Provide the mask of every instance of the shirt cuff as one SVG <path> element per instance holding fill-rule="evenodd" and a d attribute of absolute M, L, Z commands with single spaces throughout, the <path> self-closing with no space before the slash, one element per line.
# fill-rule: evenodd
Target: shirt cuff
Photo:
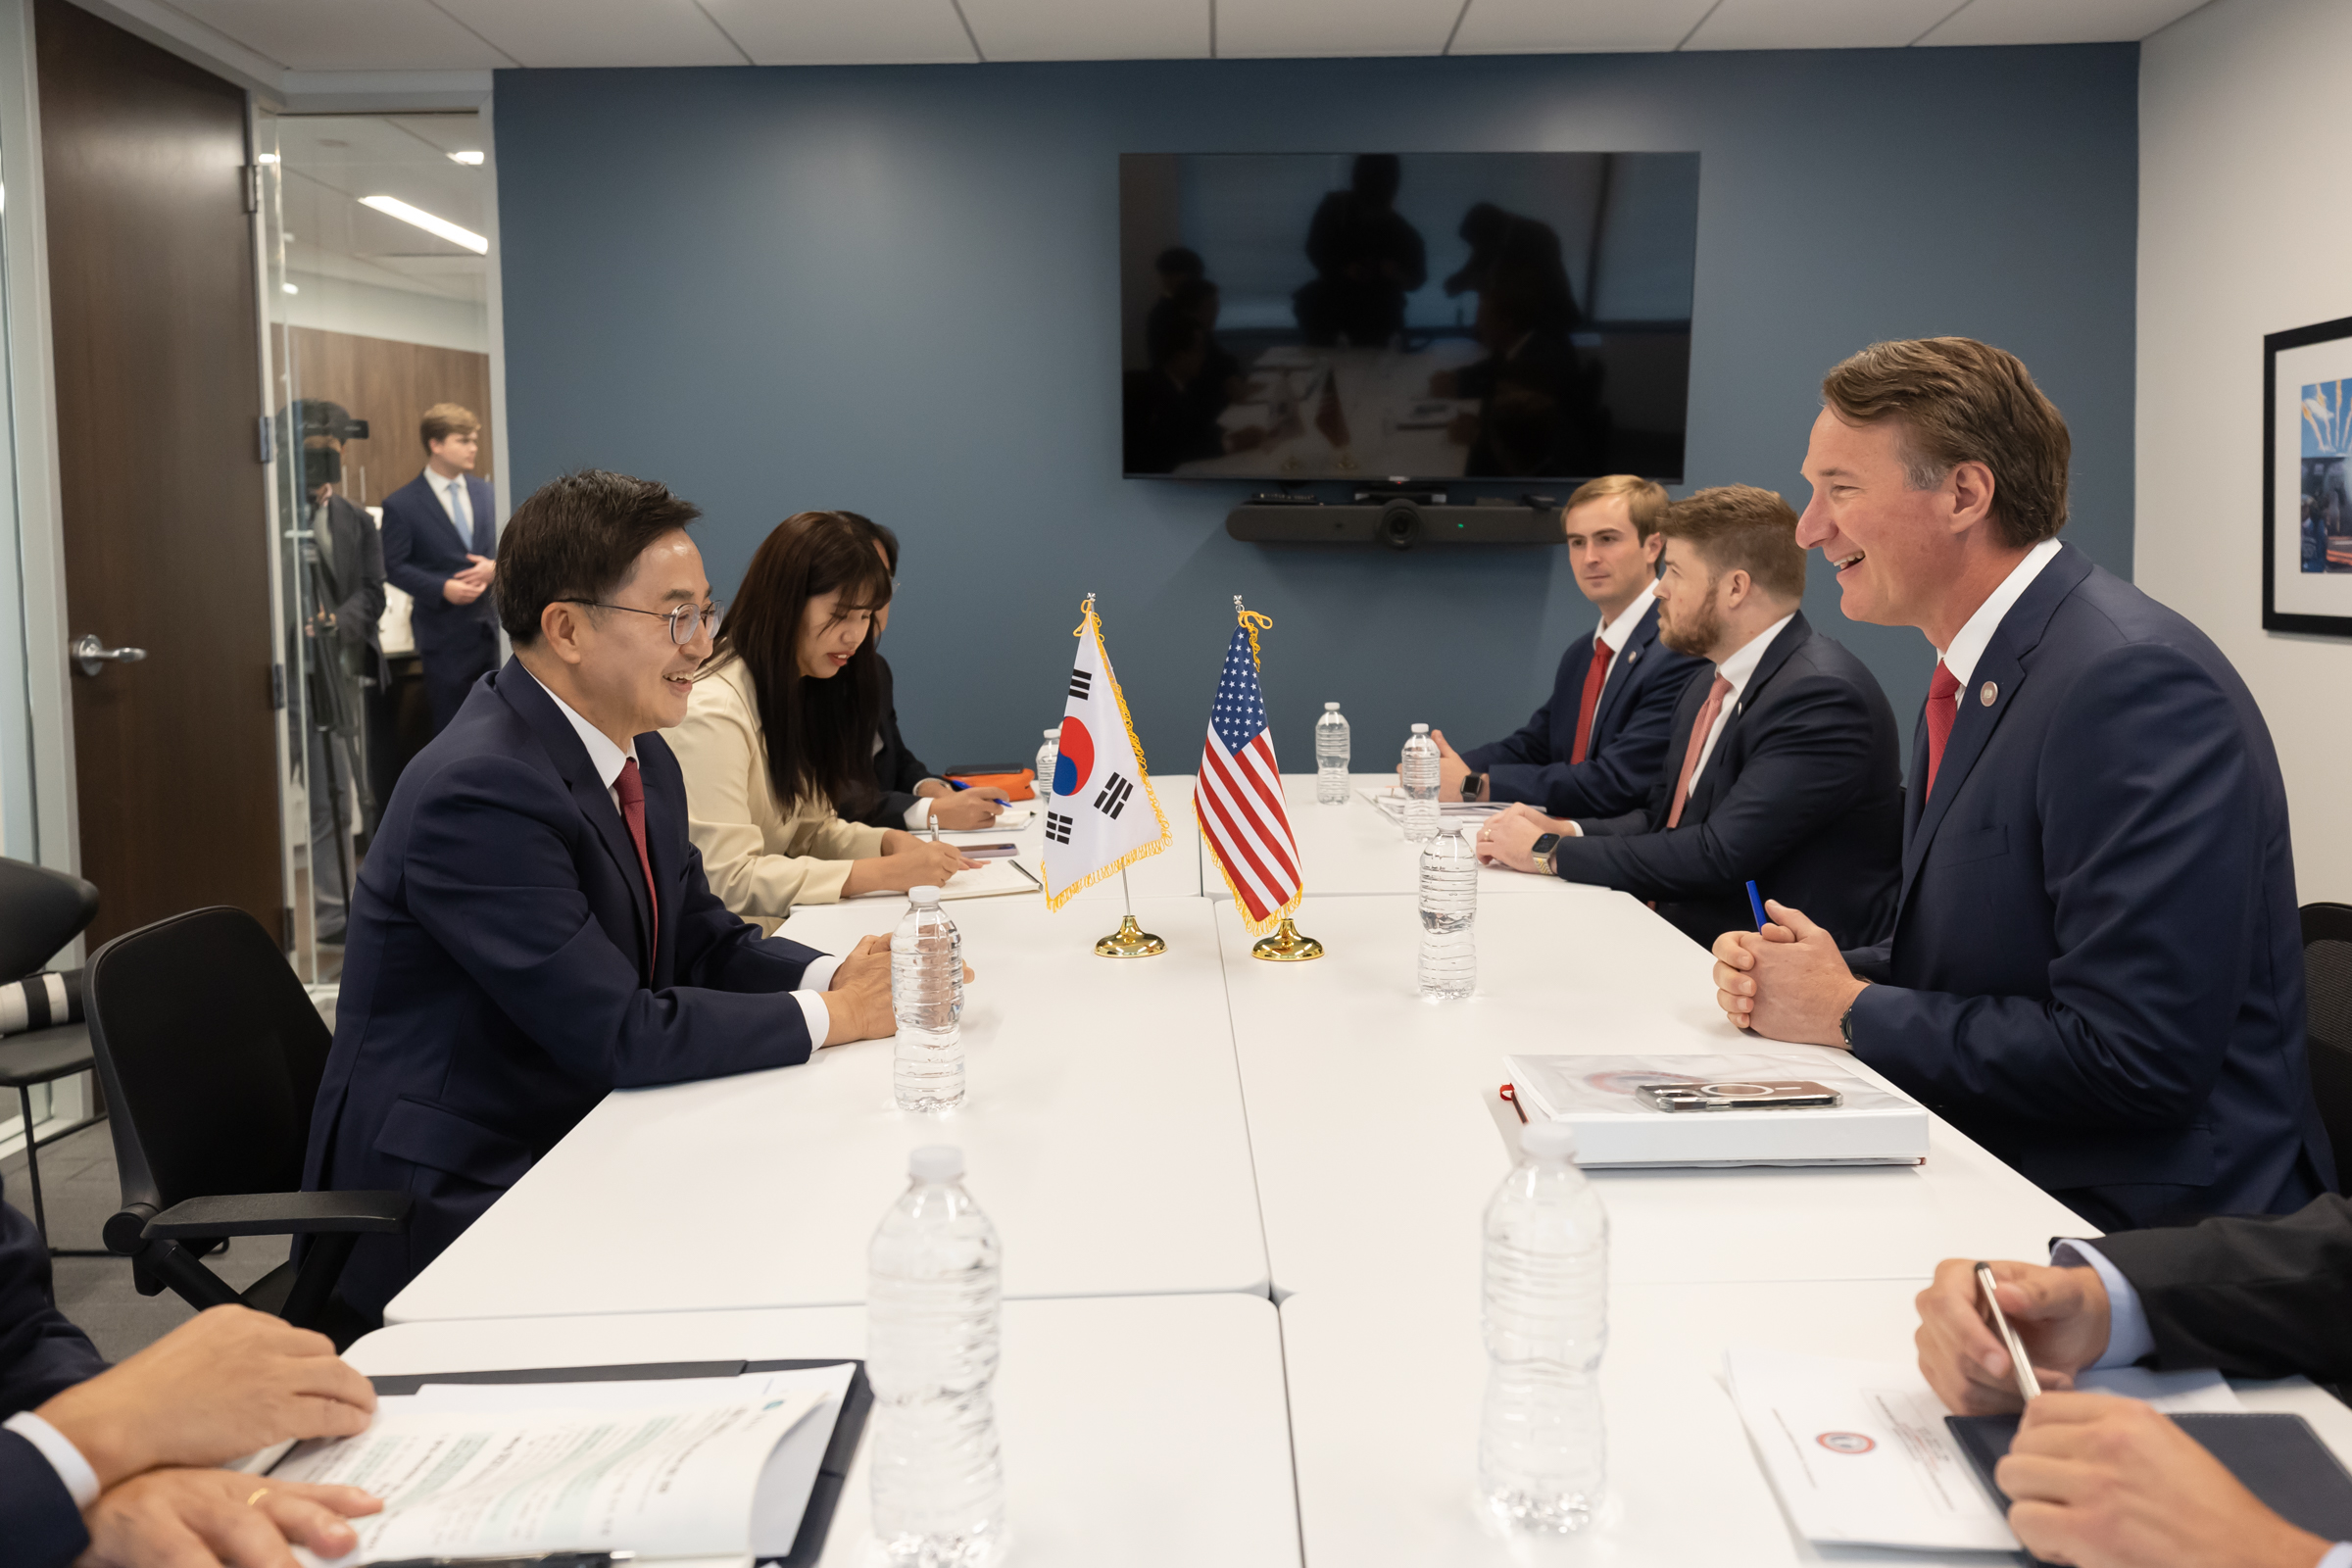
<path fill-rule="evenodd" d="M 812 993 L 820 996 L 831 989 L 833 978 L 844 958 L 840 956 L 820 954 L 809 961 L 805 970 L 802 986 L 796 990 L 800 993 Z"/>
<path fill-rule="evenodd" d="M 914 805 L 906 811 L 904 818 L 905 826 L 910 830 L 921 830 L 928 825 L 931 813 L 932 802 L 929 797 L 918 797 Z"/>
<path fill-rule="evenodd" d="M 2090 1243 L 2071 1240 L 2054 1243 L 2051 1251 L 2051 1266 L 2066 1266 L 2077 1259 L 2092 1268 L 2099 1277 L 2108 1297 L 2110 1331 L 2107 1348 L 2089 1369 L 2094 1370 L 2131 1365 L 2153 1353 L 2156 1348 L 2143 1305 L 2134 1287 Z M 2342 1564 L 2328 1563 L 2326 1568 L 2352 1568 L 2352 1560 Z"/>
<path fill-rule="evenodd" d="M 2343 1543 L 2339 1542 L 2332 1546 L 2314 1567 L 2316 1568 L 2352 1568 L 2352 1543 Z"/>
<path fill-rule="evenodd" d="M 825 1045 L 829 1031 L 829 1013 L 822 992 L 803 989 L 790 994 L 802 1009 L 810 1040 L 811 1054 Z"/>
<path fill-rule="evenodd" d="M 88 1508 L 100 1495 L 99 1482 L 94 1470 L 74 1444 L 44 1419 L 30 1411 L 23 1411 L 9 1417 L 0 1427 L 18 1434 L 33 1446 L 51 1465 L 73 1498 L 76 1511 Z"/>

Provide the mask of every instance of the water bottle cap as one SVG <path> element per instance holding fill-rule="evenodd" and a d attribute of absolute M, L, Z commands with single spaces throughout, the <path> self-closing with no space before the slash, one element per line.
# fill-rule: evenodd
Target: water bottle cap
<path fill-rule="evenodd" d="M 908 899 L 913 906 L 926 907 L 937 906 L 941 899 L 941 889 L 936 886 L 925 885 L 914 887 L 908 890 Z"/>
<path fill-rule="evenodd" d="M 1341 705 L 1337 702 L 1327 702 L 1324 706 L 1325 710 L 1329 712 L 1336 712 L 1340 710 Z"/>
<path fill-rule="evenodd" d="M 1044 737 L 1048 739 L 1057 739 L 1059 731 L 1058 726 L 1046 729 L 1042 732 Z"/>
<path fill-rule="evenodd" d="M 1413 723 L 1410 730 L 1415 736 L 1428 734 L 1430 726 L 1425 723 Z"/>
<path fill-rule="evenodd" d="M 1573 1163 L 1576 1152 L 1576 1141 L 1573 1127 L 1559 1120 L 1530 1123 L 1523 1131 L 1521 1138 L 1521 1151 L 1527 1157 L 1540 1163 Z"/>
<path fill-rule="evenodd" d="M 911 1150 L 908 1159 L 908 1175 L 914 1180 L 933 1183 L 953 1181 L 960 1178 L 964 1171 L 964 1158 L 959 1146 L 930 1145 Z"/>

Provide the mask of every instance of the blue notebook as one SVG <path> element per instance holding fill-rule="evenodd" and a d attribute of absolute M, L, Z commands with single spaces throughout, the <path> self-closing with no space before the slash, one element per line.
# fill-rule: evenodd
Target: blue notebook
<path fill-rule="evenodd" d="M 2226 1466 L 2261 1501 L 2294 1525 L 2330 1542 L 2352 1540 L 2352 1476 L 2301 1416 L 2270 1413 L 2186 1413 L 2172 1419 Z M 2007 1453 L 2020 1422 L 2017 1416 L 1946 1416 L 1946 1423 L 1983 1483 L 2005 1513 L 2011 1503 L 1994 1483 L 1995 1464 Z M 2039 1565 L 2039 1561 L 2020 1552 L 2020 1560 Z"/>

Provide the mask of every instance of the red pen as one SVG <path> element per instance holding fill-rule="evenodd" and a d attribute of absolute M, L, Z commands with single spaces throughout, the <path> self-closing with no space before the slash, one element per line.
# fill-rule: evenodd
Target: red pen
<path fill-rule="evenodd" d="M 1517 1101 L 1513 1084 L 1507 1082 L 1498 1089 L 1500 1098 L 1510 1103 L 1518 1118 L 1524 1125 L 1529 1119 L 1524 1109 Z"/>

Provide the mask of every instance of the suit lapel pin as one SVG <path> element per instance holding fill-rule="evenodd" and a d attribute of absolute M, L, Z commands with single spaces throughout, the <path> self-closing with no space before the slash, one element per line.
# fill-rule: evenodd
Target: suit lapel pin
<path fill-rule="evenodd" d="M 1983 684 L 1980 690 L 1980 702 L 1982 706 L 1988 708 L 1994 704 L 1998 695 L 1998 688 L 1996 683 L 1988 680 Z"/>
<path fill-rule="evenodd" d="M 1638 662 L 1640 655 L 1640 650 L 1636 649 L 1629 652 L 1628 657 L 1628 664 Z"/>

